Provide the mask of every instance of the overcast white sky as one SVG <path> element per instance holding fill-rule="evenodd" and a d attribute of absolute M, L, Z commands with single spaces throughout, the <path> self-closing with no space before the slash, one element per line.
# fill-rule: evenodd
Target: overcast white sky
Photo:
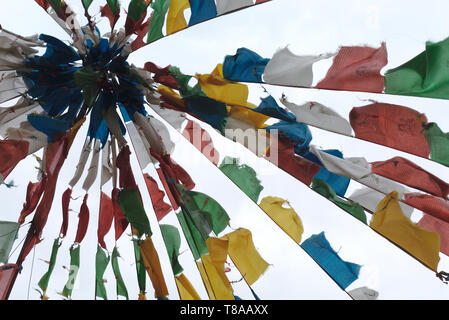
<path fill-rule="evenodd" d="M 246 47 L 269 59 L 278 48 L 289 45 L 292 52 L 299 54 L 317 54 L 336 51 L 340 45 L 367 45 L 378 46 L 383 41 L 387 42 L 389 63 L 386 69 L 401 64 L 422 51 L 426 40 L 438 41 L 448 36 L 447 14 L 449 3 L 444 0 L 417 1 L 327 0 L 305 1 L 275 0 L 268 3 L 209 21 L 161 40 L 137 51 L 128 60 L 138 66 L 149 60 L 161 66 L 169 64 L 179 66 L 184 73 L 208 73 L 228 54 L 234 54 L 237 48 Z M 449 299 L 449 288 L 437 279 L 433 273 L 395 246 L 285 173 L 275 168 L 217 134 L 213 134 L 214 142 L 222 157 L 226 155 L 236 155 L 256 169 L 264 187 L 260 197 L 277 196 L 288 199 L 301 218 L 305 228 L 303 240 L 324 230 L 330 243 L 343 259 L 363 265 L 361 277 L 346 290 L 366 286 L 379 291 L 379 299 Z M 212 165 L 174 131 L 171 138 L 177 143 L 173 158 L 189 171 L 197 185 L 195 190 L 209 194 L 221 203 L 231 217 L 231 228 L 245 227 L 252 231 L 255 244 L 261 254 L 271 265 L 265 274 L 252 286 L 262 299 L 348 299 L 347 295 L 287 236 L 252 202 Z M 447 101 L 371 94 L 284 88 L 264 86 L 277 99 L 284 92 L 291 102 L 317 101 L 331 107 L 346 118 L 352 107 L 368 104 L 366 98 L 408 106 L 425 113 L 430 121 L 438 122 L 443 131 L 449 132 L 449 119 L 446 115 Z M 85 134 L 84 130 L 79 133 L 61 173 L 53 209 L 43 234 L 44 240 L 30 254 L 11 294 L 11 299 L 38 299 L 37 283 L 46 270 L 52 243 L 59 231 L 61 219 L 60 198 L 73 174 Z M 433 162 L 384 147 L 311 128 L 314 138 L 312 143 L 321 147 L 341 149 L 346 157 L 363 156 L 369 161 L 385 160 L 398 155 L 403 155 L 449 182 L 449 169 Z M 44 32 L 67 40 L 67 35 L 31 0 L 19 2 L 4 2 L 0 14 L 1 26 L 24 36 Z M 81 268 L 77 285 L 73 293 L 73 299 L 93 299 L 95 280 L 94 264 L 95 260 L 99 185 L 98 180 L 89 194 L 91 221 L 86 238 L 82 244 Z M 35 161 L 31 158 L 20 163 L 10 176 L 18 187 L 11 189 L 0 187 L 3 208 L 1 220 L 16 221 L 24 200 L 27 183 L 36 176 Z M 78 220 L 72 211 L 68 234 L 62 245 L 48 291 L 50 298 L 57 300 L 69 274 L 62 266 L 69 266 L 69 248 L 73 241 Z M 117 242 L 123 258 L 119 260 L 131 299 L 136 299 L 138 291 L 131 243 L 127 234 Z M 141 189 L 154 234 L 153 238 L 158 247 L 171 298 L 178 298 L 167 257 L 161 244 L 162 239 L 145 189 Z M 186 251 L 179 257 L 186 273 L 203 299 L 207 296 L 190 254 Z M 105 275 L 109 299 L 116 299 L 114 278 L 110 265 Z M 250 85 L 250 100 L 257 105 L 263 92 L 258 85 Z M 252 299 L 247 287 L 241 282 L 235 286 L 235 294 L 245 299 Z M 316 67 L 316 81 L 322 77 L 330 61 L 325 61 Z M 449 259 L 441 253 L 440 270 L 449 271 Z M 112 252 L 114 241 L 112 229 L 105 241 Z M 137 161 L 133 158 L 136 177 L 144 188 Z M 176 219 L 173 212 L 161 223 L 176 224 Z M 104 34 L 108 31 L 108 23 L 103 19 L 99 25 Z M 81 181 L 75 188 L 73 196 L 82 196 Z M 78 211 L 82 198 L 71 203 L 72 210 Z M 28 227 L 22 227 L 16 246 L 25 235 Z M 361 186 L 352 181 L 347 195 Z M 234 271 L 229 275 L 232 280 L 239 280 L 239 275 Z M 94 0 L 92 12 L 103 2 Z M 148 297 L 152 296 L 151 284 L 148 280 Z M 421 213 L 415 212 L 412 219 L 418 221 Z M 80 8 L 81 1 L 68 1 Z M 187 245 L 184 240 L 180 251 L 187 250 Z M 11 258 L 11 262 L 15 261 L 19 248 Z M 146 168 L 153 175 L 154 168 Z"/>

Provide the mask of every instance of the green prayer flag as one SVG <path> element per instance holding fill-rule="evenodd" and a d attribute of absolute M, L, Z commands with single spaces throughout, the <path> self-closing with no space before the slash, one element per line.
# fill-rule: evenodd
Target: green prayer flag
<path fill-rule="evenodd" d="M 9 258 L 10 253 L 15 240 L 17 236 L 20 225 L 16 222 L 4 221 L 0 221 L 0 262 L 7 263 Z"/>
<path fill-rule="evenodd" d="M 424 133 L 430 149 L 430 158 L 433 160 L 445 165 L 449 166 L 449 133 L 444 133 L 439 127 L 436 123 L 429 123 L 424 126 Z"/>
<path fill-rule="evenodd" d="M 128 292 L 122 277 L 119 266 L 118 261 L 118 257 L 120 257 L 117 247 L 114 247 L 112 254 L 111 261 L 112 268 L 116 279 L 117 285 L 116 290 L 118 295 L 125 297 L 126 297 L 127 301 L 129 299 Z"/>
<path fill-rule="evenodd" d="M 312 181 L 312 189 L 325 197 L 334 203 L 338 206 L 352 215 L 359 220 L 366 224 L 367 222 L 366 216 L 363 208 L 357 203 L 352 201 L 348 201 L 337 196 L 335 192 L 329 184 L 322 180 L 314 178 Z"/>
<path fill-rule="evenodd" d="M 199 83 L 192 87 L 189 84 L 189 82 L 192 78 L 193 77 L 188 75 L 182 74 L 182 73 L 179 67 L 173 66 L 169 68 L 171 75 L 174 78 L 178 84 L 179 90 L 179 92 L 183 98 L 193 96 L 205 96 L 204 92 L 202 92 L 201 87 Z"/>
<path fill-rule="evenodd" d="M 93 1 L 94 0 L 82 0 L 82 2 L 86 10 L 89 8 Z"/>
<path fill-rule="evenodd" d="M 138 281 L 139 288 L 140 292 L 145 293 L 146 291 L 146 271 L 143 259 L 141 253 L 139 245 L 137 241 L 138 240 L 133 240 L 134 252 L 135 253 L 136 269 Z"/>
<path fill-rule="evenodd" d="M 75 249 L 73 245 L 70 249 L 70 269 L 68 281 L 66 283 L 62 292 L 62 295 L 66 297 L 70 297 L 71 296 L 79 269 L 80 263 L 80 246 L 78 245 Z"/>
<path fill-rule="evenodd" d="M 132 20 L 135 23 L 141 19 L 146 11 L 149 4 L 146 3 L 146 0 L 131 0 L 128 7 L 128 15 Z"/>
<path fill-rule="evenodd" d="M 246 194 L 255 202 L 258 203 L 259 196 L 261 191 L 263 190 L 263 186 L 260 184 L 260 180 L 257 178 L 257 174 L 254 169 L 247 165 L 239 165 L 239 159 L 229 157 L 225 157 L 221 164 L 220 163 L 219 169 L 230 179 Z"/>
<path fill-rule="evenodd" d="M 198 231 L 190 217 L 186 214 L 185 209 L 181 207 L 182 211 L 176 214 L 184 234 L 195 260 L 197 260 L 203 255 L 209 253 L 207 246 L 200 232 Z"/>
<path fill-rule="evenodd" d="M 165 17 L 167 13 L 168 9 L 170 5 L 170 0 L 154 0 L 151 4 L 153 11 L 149 28 L 147 43 L 152 42 L 163 37 L 162 29 L 165 21 Z"/>
<path fill-rule="evenodd" d="M 138 190 L 134 188 L 126 189 L 120 191 L 118 197 L 118 202 L 123 213 L 126 217 L 129 222 L 138 232 L 139 238 L 143 233 L 150 237 L 152 234 L 150 224 L 141 200 L 140 194 Z"/>
<path fill-rule="evenodd" d="M 102 299 L 107 300 L 107 293 L 105 288 L 103 279 L 104 273 L 107 267 L 110 258 L 101 247 L 100 245 L 97 245 L 96 262 L 96 296 L 99 297 L 104 298 Z"/>
<path fill-rule="evenodd" d="M 107 0 L 107 4 L 108 4 L 110 9 L 114 16 L 115 15 L 116 15 L 120 8 L 120 2 L 117 0 Z"/>
<path fill-rule="evenodd" d="M 175 276 L 180 274 L 184 271 L 178 260 L 179 252 L 181 244 L 181 238 L 179 232 L 177 228 L 171 225 L 167 225 L 161 224 L 160 226 L 163 238 L 167 251 L 171 264 L 173 271 Z"/>
<path fill-rule="evenodd" d="M 54 240 L 52 248 L 51 255 L 47 272 L 44 274 L 38 283 L 38 286 L 42 289 L 44 294 L 45 294 L 46 291 L 48 287 L 49 280 L 53 271 L 56 261 L 58 251 L 61 245 L 60 241 L 59 243 L 59 238 L 58 238 Z"/>
<path fill-rule="evenodd" d="M 48 0 L 48 2 L 49 2 L 51 6 L 58 15 L 61 11 L 62 1 L 60 0 Z"/>
<path fill-rule="evenodd" d="M 391 94 L 406 95 L 435 98 L 449 99 L 449 37 L 444 40 L 436 43 L 431 42 L 427 42 L 425 51 L 406 63 L 396 68 L 387 71 L 385 75 L 385 93 Z"/>
<path fill-rule="evenodd" d="M 230 219 L 228 215 L 221 205 L 211 197 L 203 193 L 192 191 L 185 189 L 181 189 L 181 201 L 186 210 L 187 210 L 198 229 L 202 231 L 206 229 L 205 225 L 209 225 L 216 235 L 223 231 L 227 226 Z"/>

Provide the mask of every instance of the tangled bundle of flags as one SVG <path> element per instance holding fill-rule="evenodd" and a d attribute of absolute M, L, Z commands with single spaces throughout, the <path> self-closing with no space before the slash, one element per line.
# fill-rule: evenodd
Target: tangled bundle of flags
<path fill-rule="evenodd" d="M 288 201 L 277 196 L 258 198 L 263 188 L 255 170 L 228 156 L 220 162 L 220 153 L 206 129 L 208 125 L 229 139 L 236 130 L 250 130 L 258 140 L 269 139 L 262 156 L 362 222 L 368 224 L 366 212 L 372 214 L 370 227 L 406 251 L 446 282 L 446 274 L 438 271 L 439 253 L 449 254 L 449 237 L 447 230 L 449 219 L 449 184 L 410 161 L 401 157 L 370 163 L 363 158 L 345 158 L 340 150 L 322 150 L 313 145 L 310 126 L 375 143 L 449 165 L 449 134 L 442 132 L 435 122 L 428 122 L 426 116 L 408 107 L 375 102 L 363 107 L 354 107 L 346 119 L 325 105 L 314 102 L 298 105 L 283 97 L 278 101 L 270 95 L 262 98 L 258 106 L 248 101 L 249 89 L 245 82 L 284 86 L 394 94 L 449 99 L 447 68 L 449 40 L 426 44 L 425 51 L 410 61 L 381 75 L 380 71 L 388 62 L 385 42 L 379 48 L 361 47 L 341 47 L 338 53 L 315 56 L 299 56 L 284 48 L 276 52 L 270 60 L 246 48 L 239 48 L 235 55 L 229 55 L 209 74 L 186 75 L 176 66 L 161 67 L 149 61 L 141 69 L 129 63 L 128 58 L 133 52 L 158 39 L 212 18 L 267 1 L 130 0 L 124 28 L 116 30 L 116 24 L 122 11 L 118 0 L 107 0 L 100 13 L 110 20 L 111 33 L 101 34 L 89 12 L 93 0 L 82 0 L 88 25 L 79 27 L 69 4 L 60 0 L 35 0 L 72 38 L 71 45 L 49 35 L 22 37 L 4 29 L 0 29 L 0 104 L 17 99 L 15 105 L 0 108 L 0 134 L 5 137 L 0 143 L 0 181 L 8 186 L 5 180 L 20 161 L 43 148 L 38 181 L 29 183 L 24 204 L 17 223 L 1 221 L 0 261 L 6 264 L 18 230 L 29 215 L 34 214 L 17 262 L 0 266 L 0 298 L 7 298 L 23 262 L 35 245 L 39 243 L 54 202 L 59 173 L 81 126 L 88 120 L 87 136 L 72 178 L 61 198 L 63 219 L 60 232 L 54 241 L 47 271 L 38 283 L 43 299 L 47 299 L 46 291 L 57 259 L 58 250 L 67 233 L 72 191 L 87 171 L 82 187 L 85 193 L 79 212 L 76 236 L 70 250 L 70 275 L 60 294 L 70 299 L 80 264 L 80 251 L 89 223 L 88 192 L 99 174 L 101 183 L 96 261 L 96 297 L 107 299 L 103 276 L 110 261 L 116 280 L 116 294 L 128 299 L 129 295 L 119 267 L 119 250 L 115 246 L 110 255 L 104 238 L 113 225 L 117 241 L 130 225 L 139 287 L 139 299 L 146 299 L 146 274 L 151 279 L 156 299 L 167 299 L 169 295 L 159 257 L 151 237 L 152 231 L 134 174 L 139 171 L 143 176 L 161 232 L 181 299 L 199 299 L 199 295 L 184 273 L 178 259 L 182 235 L 186 239 L 210 299 L 238 299 L 226 274 L 225 264 L 229 256 L 256 298 L 260 297 L 250 288 L 270 266 L 257 251 L 250 230 L 242 228 L 223 234 L 230 220 L 226 210 L 210 196 L 195 190 L 195 182 L 186 170 L 171 157 L 175 147 L 166 125 L 147 111 L 155 112 L 186 138 L 229 178 L 308 254 L 312 257 L 343 290 L 357 279 L 361 265 L 341 260 L 322 232 L 302 241 L 304 226 L 294 208 L 284 206 Z M 334 62 L 323 79 L 314 85 L 313 64 L 331 57 Z M 378 297 L 368 287 L 350 291 L 351 298 Z M 346 192 L 351 179 L 366 186 L 347 197 Z M 425 214 L 418 225 L 411 222 L 410 215 L 414 207 Z M 140 169 L 132 168 L 130 160 L 131 150 L 127 138 L 131 141 Z M 176 213 L 177 226 L 163 222 L 172 211 Z M 242 140 L 244 146 L 261 156 L 247 140 Z M 154 167 L 157 177 L 146 172 L 148 164 Z M 185 21 L 184 10 L 191 9 L 190 22 Z M 108 195 L 102 188 L 112 183 L 112 192 Z"/>

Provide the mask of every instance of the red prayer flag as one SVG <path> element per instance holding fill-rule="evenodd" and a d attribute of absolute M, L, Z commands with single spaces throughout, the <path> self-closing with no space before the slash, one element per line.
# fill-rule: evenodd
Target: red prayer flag
<path fill-rule="evenodd" d="M 348 47 L 341 47 L 337 55 L 334 59 L 333 63 L 326 76 L 322 81 L 318 83 L 316 87 L 323 89 L 343 90 L 382 93 L 384 89 L 385 85 L 384 77 L 380 74 L 380 70 L 388 63 L 386 46 L 383 42 L 380 48 L 362 47 L 358 46 Z"/>
<path fill-rule="evenodd" d="M 375 162 L 371 163 L 372 167 L 372 172 L 379 175 L 393 180 L 411 187 L 415 188 L 442 198 L 446 198 L 449 193 L 449 184 L 410 161 L 401 157 L 394 157 L 394 158 L 384 161 Z"/>
<path fill-rule="evenodd" d="M 189 120 L 182 134 L 204 155 L 217 167 L 219 160 L 219 152 L 215 149 L 211 138 L 207 131 L 202 128 L 199 123 Z"/>
<path fill-rule="evenodd" d="M 9 292 L 13 283 L 13 281 L 18 271 L 18 265 L 14 264 L 6 264 L 2 266 L 0 266 L 0 300 L 6 300 Z"/>
<path fill-rule="evenodd" d="M 63 194 L 62 197 L 62 213 L 63 219 L 60 231 L 61 238 L 65 237 L 67 232 L 69 219 L 69 206 L 72 192 L 72 188 L 67 188 Z"/>
<path fill-rule="evenodd" d="M 171 206 L 164 202 L 164 198 L 165 194 L 162 190 L 160 190 L 156 181 L 147 173 L 143 175 L 145 180 L 148 191 L 149 192 L 153 207 L 156 214 L 157 220 L 159 221 L 168 214 L 171 210 Z"/>
<path fill-rule="evenodd" d="M 28 155 L 29 146 L 29 142 L 25 140 L 20 140 L 8 139 L 6 140 L 0 140 L 0 173 L 4 180 L 8 176 L 18 163 Z"/>
<path fill-rule="evenodd" d="M 120 188 L 124 189 L 133 188 L 138 189 L 137 185 L 135 181 L 130 163 L 130 157 L 129 157 L 131 153 L 128 145 L 122 148 L 116 159 L 116 165 L 119 170 L 119 180 Z"/>
<path fill-rule="evenodd" d="M 350 123 L 354 131 L 357 138 L 369 141 L 423 157 L 428 158 L 430 153 L 429 146 L 423 131 L 423 124 L 427 124 L 427 119 L 425 115 L 419 113 L 413 109 L 397 105 L 382 103 L 375 103 L 370 105 L 353 108 L 350 113 Z"/>
<path fill-rule="evenodd" d="M 160 168 L 156 169 L 156 170 L 166 192 L 172 206 L 173 210 L 177 210 L 179 207 L 179 205 L 175 198 L 171 192 L 170 188 L 167 182 L 164 174 L 162 169 Z"/>
<path fill-rule="evenodd" d="M 90 215 L 88 206 L 87 205 L 87 201 L 88 195 L 87 193 L 84 197 L 81 207 L 79 215 L 78 214 L 79 219 L 77 231 L 75 239 L 75 243 L 81 243 L 84 238 L 87 231 L 89 220 L 89 215 Z"/>
<path fill-rule="evenodd" d="M 117 10 L 117 14 L 115 15 L 114 15 L 109 6 L 109 4 L 104 5 L 106 6 L 100 7 L 100 12 L 102 17 L 107 17 L 110 23 L 111 29 L 114 29 L 115 25 L 118 20 L 120 16 L 120 10 Z"/>
<path fill-rule="evenodd" d="M 98 229 L 97 233 L 98 237 L 98 242 L 103 249 L 107 250 L 104 240 L 105 235 L 109 232 L 113 221 L 114 216 L 114 212 L 112 199 L 105 194 L 106 193 L 101 192 L 100 204 Z"/>
<path fill-rule="evenodd" d="M 144 69 L 155 74 L 154 78 L 153 79 L 157 82 L 162 84 L 173 89 L 174 89 L 178 90 L 179 86 L 177 81 L 170 75 L 170 71 L 171 65 L 169 65 L 164 68 L 162 68 L 151 62 L 147 62 L 144 66 Z"/>
<path fill-rule="evenodd" d="M 441 198 L 435 197 L 431 195 L 418 193 L 409 193 L 404 195 L 405 198 L 404 202 L 409 205 L 433 217 L 444 221 L 449 223 L 449 202 Z"/>
<path fill-rule="evenodd" d="M 449 223 L 433 217 L 430 215 L 424 214 L 420 221 L 417 223 L 420 227 L 428 231 L 438 233 L 440 236 L 440 252 L 445 253 L 443 254 L 449 255 Z"/>
<path fill-rule="evenodd" d="M 320 166 L 306 159 L 295 154 L 294 149 L 294 143 L 285 137 L 279 137 L 278 144 L 278 161 L 277 166 L 297 179 L 305 184 L 309 186 L 312 182 L 313 177 L 320 171 Z M 266 155 L 268 160 L 270 160 L 272 146 L 271 145 Z"/>
<path fill-rule="evenodd" d="M 144 37 L 147 35 L 149 29 L 151 18 L 152 17 L 148 18 L 146 22 L 139 26 L 135 31 L 136 35 L 137 35 L 136 39 L 132 42 L 131 47 L 132 51 L 135 51 L 148 44 L 147 43 L 143 41 Z"/>
<path fill-rule="evenodd" d="M 125 215 L 124 215 L 118 202 L 118 198 L 119 190 L 118 188 L 114 188 L 111 195 L 112 201 L 114 220 L 115 235 L 115 239 L 118 240 L 128 226 L 129 223 Z"/>
<path fill-rule="evenodd" d="M 23 246 L 22 251 L 18 259 L 17 264 L 20 265 L 24 260 L 34 246 L 40 242 L 40 238 L 42 231 L 46 224 L 53 200 L 56 188 L 57 179 L 61 168 L 66 158 L 68 141 L 68 136 L 65 136 L 60 139 L 48 145 L 45 152 L 47 180 L 42 198 L 36 210 L 34 217 Z"/>
<path fill-rule="evenodd" d="M 47 178 L 46 174 L 43 174 L 41 181 L 35 183 L 29 182 L 27 189 L 26 200 L 24 204 L 18 220 L 18 224 L 24 224 L 25 218 L 35 210 L 44 191 Z"/>

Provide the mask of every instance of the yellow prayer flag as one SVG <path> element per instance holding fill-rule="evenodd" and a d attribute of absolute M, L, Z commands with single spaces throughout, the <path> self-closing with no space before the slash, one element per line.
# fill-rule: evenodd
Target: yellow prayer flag
<path fill-rule="evenodd" d="M 224 266 L 226 262 L 228 254 L 228 241 L 219 239 L 217 238 L 211 237 L 206 240 L 206 244 L 208 248 L 211 260 L 217 271 L 217 274 L 221 277 L 222 281 L 228 289 L 232 292 L 233 290 L 228 278 L 227 277 L 224 270 L 225 268 Z"/>
<path fill-rule="evenodd" d="M 210 299 L 213 300 L 235 300 L 232 287 L 227 279 L 225 280 L 220 276 L 218 271 L 215 266 L 209 254 L 206 254 L 201 257 L 201 261 L 196 262 L 207 291 Z"/>
<path fill-rule="evenodd" d="M 225 79 L 221 76 L 212 74 L 196 74 L 196 78 L 197 78 L 203 92 L 210 98 L 227 104 L 232 105 L 246 106 L 249 93 L 248 87 L 244 84 L 232 82 Z M 215 68 L 214 72 L 217 73 L 219 69 Z"/>
<path fill-rule="evenodd" d="M 188 0 L 171 0 L 167 16 L 166 24 L 166 28 L 167 34 L 171 34 L 186 28 L 188 26 L 184 16 L 184 10 L 189 9 L 190 5 Z"/>
<path fill-rule="evenodd" d="M 155 248 L 151 238 L 147 237 L 146 239 L 139 244 L 142 256 L 146 270 L 149 276 L 155 291 L 155 298 L 163 298 L 168 296 L 168 292 L 157 252 Z"/>
<path fill-rule="evenodd" d="M 175 280 L 181 300 L 201 300 L 200 296 L 198 294 L 186 276 L 183 273 L 175 277 Z"/>
<path fill-rule="evenodd" d="M 223 240 L 228 240 L 228 253 L 233 262 L 245 279 L 249 286 L 258 280 L 261 275 L 265 272 L 269 265 L 259 254 L 254 245 L 251 232 L 245 228 L 241 228 L 220 238 Z"/>
<path fill-rule="evenodd" d="M 266 126 L 265 123 L 270 117 L 260 113 L 256 112 L 253 111 L 247 108 L 239 106 L 230 106 L 230 110 L 228 116 L 242 121 L 252 125 L 257 129 L 258 129 L 262 128 Z M 252 107 L 250 103 L 248 103 L 249 107 L 253 108 Z"/>
<path fill-rule="evenodd" d="M 159 85 L 157 91 L 158 89 L 158 93 L 160 93 L 162 97 L 164 97 L 167 102 L 173 106 L 182 109 L 186 108 L 186 105 L 180 95 L 170 88 L 164 85 Z"/>
<path fill-rule="evenodd" d="M 282 205 L 289 202 L 281 198 L 277 197 L 270 197 L 270 196 L 262 199 L 259 205 L 265 213 L 273 219 L 278 226 L 283 230 L 297 243 L 301 243 L 301 238 L 304 231 L 302 222 L 300 218 L 293 208 L 284 208 Z"/>
<path fill-rule="evenodd" d="M 408 252 L 436 272 L 439 261 L 440 239 L 439 234 L 427 231 L 422 229 L 403 214 L 398 201 L 398 193 L 394 191 L 384 198 L 378 205 L 370 224 L 372 228 L 386 237 Z"/>

